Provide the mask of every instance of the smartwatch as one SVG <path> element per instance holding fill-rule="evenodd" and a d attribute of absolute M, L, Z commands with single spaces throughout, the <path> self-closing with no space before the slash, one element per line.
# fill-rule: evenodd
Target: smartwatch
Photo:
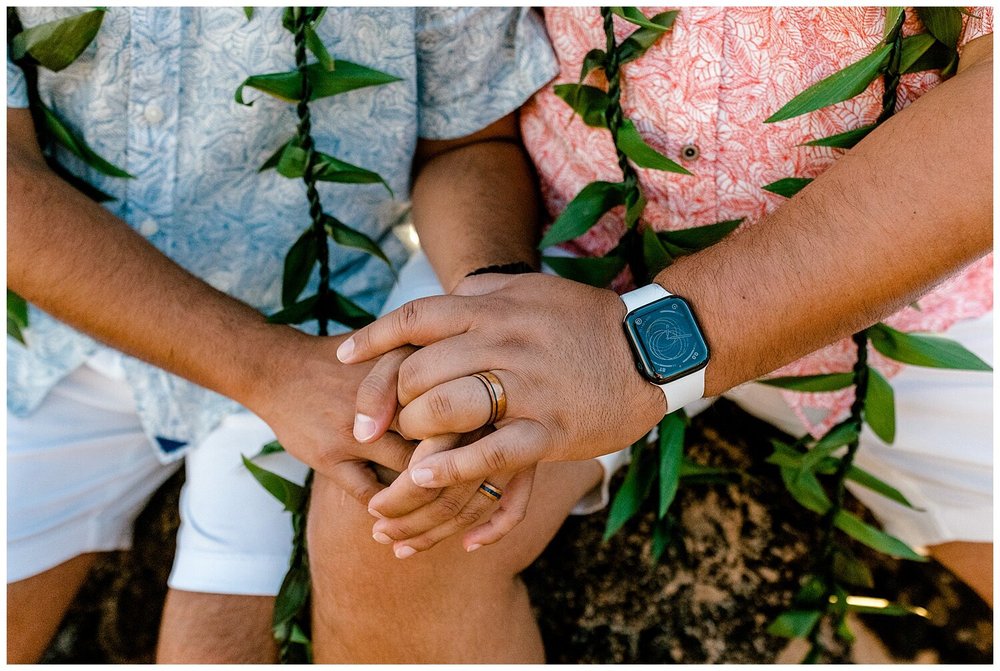
<path fill-rule="evenodd" d="M 666 400 L 667 413 L 671 413 L 704 396 L 705 371 L 709 358 L 709 349 L 690 305 L 684 298 L 672 294 L 659 285 L 654 283 L 621 295 L 627 310 L 623 325 L 639 371 L 648 381 L 662 389 Z"/>

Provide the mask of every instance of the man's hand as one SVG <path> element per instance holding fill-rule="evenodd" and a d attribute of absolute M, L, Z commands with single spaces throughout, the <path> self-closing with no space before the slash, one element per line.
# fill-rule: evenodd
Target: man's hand
<path fill-rule="evenodd" d="M 533 466 L 517 474 L 494 474 L 485 481 L 503 492 L 499 504 L 478 491 L 482 482 L 463 483 L 439 489 L 430 489 L 416 486 L 406 471 L 388 487 L 375 495 L 369 503 L 369 512 L 380 519 L 373 525 L 373 538 L 380 543 L 393 545 L 393 552 L 399 558 L 404 559 L 418 552 L 426 550 L 456 533 L 464 532 L 463 545 L 469 552 L 498 541 L 524 519 L 531 493 L 535 470 Z M 431 437 L 421 442 L 411 457 L 411 463 L 421 463 L 427 456 L 472 443 L 493 430 L 483 429 L 466 435 L 450 434 Z"/>
<path fill-rule="evenodd" d="M 543 460 L 582 460 L 617 451 L 643 436 L 665 413 L 664 394 L 638 374 L 622 328 L 625 307 L 613 292 L 539 274 L 468 279 L 455 290 L 456 295 L 415 300 L 357 332 L 338 349 L 338 357 L 347 364 L 365 361 L 408 343 L 426 346 L 406 359 L 399 372 L 400 429 L 405 436 L 422 439 L 446 433 L 463 433 L 479 428 L 489 420 L 490 404 L 484 386 L 470 374 L 491 369 L 501 381 L 507 395 L 507 412 L 497 431 L 468 446 L 433 454 L 410 466 L 409 477 L 418 486 L 436 488 L 465 483 L 477 485 L 493 473 L 517 473 Z"/>
<path fill-rule="evenodd" d="M 372 418 L 389 425 L 396 412 L 396 372 L 413 348 L 395 349 L 371 364 L 347 367 L 336 360 L 334 352 L 345 336 L 322 338 L 289 331 L 290 342 L 283 350 L 274 353 L 273 374 L 258 385 L 247 405 L 273 429 L 280 443 L 290 453 L 330 479 L 365 506 L 373 496 L 385 487 L 379 480 L 373 466 L 377 464 L 395 472 L 401 472 L 407 468 L 414 445 L 392 431 L 371 442 L 359 443 L 354 434 L 368 430 L 361 422 L 355 422 L 354 402 L 357 395 L 367 399 Z"/>

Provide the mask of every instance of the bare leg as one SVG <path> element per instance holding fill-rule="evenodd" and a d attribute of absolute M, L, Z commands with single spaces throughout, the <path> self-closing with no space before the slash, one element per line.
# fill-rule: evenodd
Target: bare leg
<path fill-rule="evenodd" d="M 278 654 L 270 631 L 274 597 L 213 594 L 170 589 L 168 593 L 161 625 L 157 653 L 157 663 L 276 663 Z"/>
<path fill-rule="evenodd" d="M 72 601 L 82 585 L 98 554 L 89 553 L 80 555 L 40 574 L 8 585 L 7 592 L 7 662 L 14 664 L 37 663 L 48 646 Z"/>
<path fill-rule="evenodd" d="M 950 542 L 928 548 L 934 558 L 975 591 L 992 609 L 993 605 L 993 544 L 980 542 Z"/>
<path fill-rule="evenodd" d="M 491 663 L 542 662 L 545 655 L 526 589 L 517 575 L 537 557 L 561 525 L 572 506 L 601 478 L 601 466 L 594 461 L 539 465 L 527 518 L 500 543 L 466 554 L 457 535 L 424 552 L 402 561 L 394 557 L 390 548 L 371 540 L 372 518 L 364 508 L 326 479 L 316 478 L 309 518 L 310 563 L 313 570 L 313 622 L 314 654 L 317 663 Z"/>

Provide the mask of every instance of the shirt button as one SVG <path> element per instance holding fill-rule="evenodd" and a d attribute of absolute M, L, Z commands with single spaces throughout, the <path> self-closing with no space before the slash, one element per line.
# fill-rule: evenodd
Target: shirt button
<path fill-rule="evenodd" d="M 164 116 L 164 112 L 158 105 L 150 104 L 144 109 L 144 118 L 151 124 L 156 124 L 163 120 Z"/>
<path fill-rule="evenodd" d="M 680 154 L 682 159 L 688 161 L 693 161 L 698 159 L 700 155 L 700 151 L 696 144 L 687 144 L 682 147 Z"/>
<path fill-rule="evenodd" d="M 157 223 L 152 219 L 148 219 L 141 223 L 139 228 L 139 232 L 144 236 L 148 237 L 154 235 L 158 232 L 159 228 Z"/>

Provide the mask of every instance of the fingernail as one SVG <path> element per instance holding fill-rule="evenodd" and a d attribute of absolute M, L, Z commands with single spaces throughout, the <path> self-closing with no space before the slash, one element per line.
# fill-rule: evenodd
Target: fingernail
<path fill-rule="evenodd" d="M 472 544 L 466 548 L 466 551 L 470 553 L 475 551 L 481 548 L 483 546 L 480 544 Z"/>
<path fill-rule="evenodd" d="M 354 350 L 355 346 L 352 338 L 349 338 L 339 346 L 336 354 L 338 359 L 343 363 L 349 363 L 349 360 Z"/>
<path fill-rule="evenodd" d="M 421 469 L 416 469 L 411 472 L 411 478 L 413 482 L 419 486 L 426 486 L 432 482 L 434 475 L 432 470 L 425 468 L 419 468 Z"/>
<path fill-rule="evenodd" d="M 369 439 L 376 434 L 376 423 L 371 417 L 358 413 L 355 418 L 353 432 L 356 439 L 360 441 L 364 441 Z"/>
<path fill-rule="evenodd" d="M 384 516 L 379 512 L 373 508 L 369 507 L 368 510 L 369 514 L 380 519 L 384 519 Z"/>
<path fill-rule="evenodd" d="M 374 532 L 372 538 L 377 542 L 381 544 L 389 544 L 393 543 L 393 539 L 392 539 L 385 534 L 381 532 Z"/>
<path fill-rule="evenodd" d="M 395 556 L 400 559 L 404 559 L 409 557 L 415 554 L 417 552 L 414 548 L 407 546 L 403 546 L 395 550 Z"/>

